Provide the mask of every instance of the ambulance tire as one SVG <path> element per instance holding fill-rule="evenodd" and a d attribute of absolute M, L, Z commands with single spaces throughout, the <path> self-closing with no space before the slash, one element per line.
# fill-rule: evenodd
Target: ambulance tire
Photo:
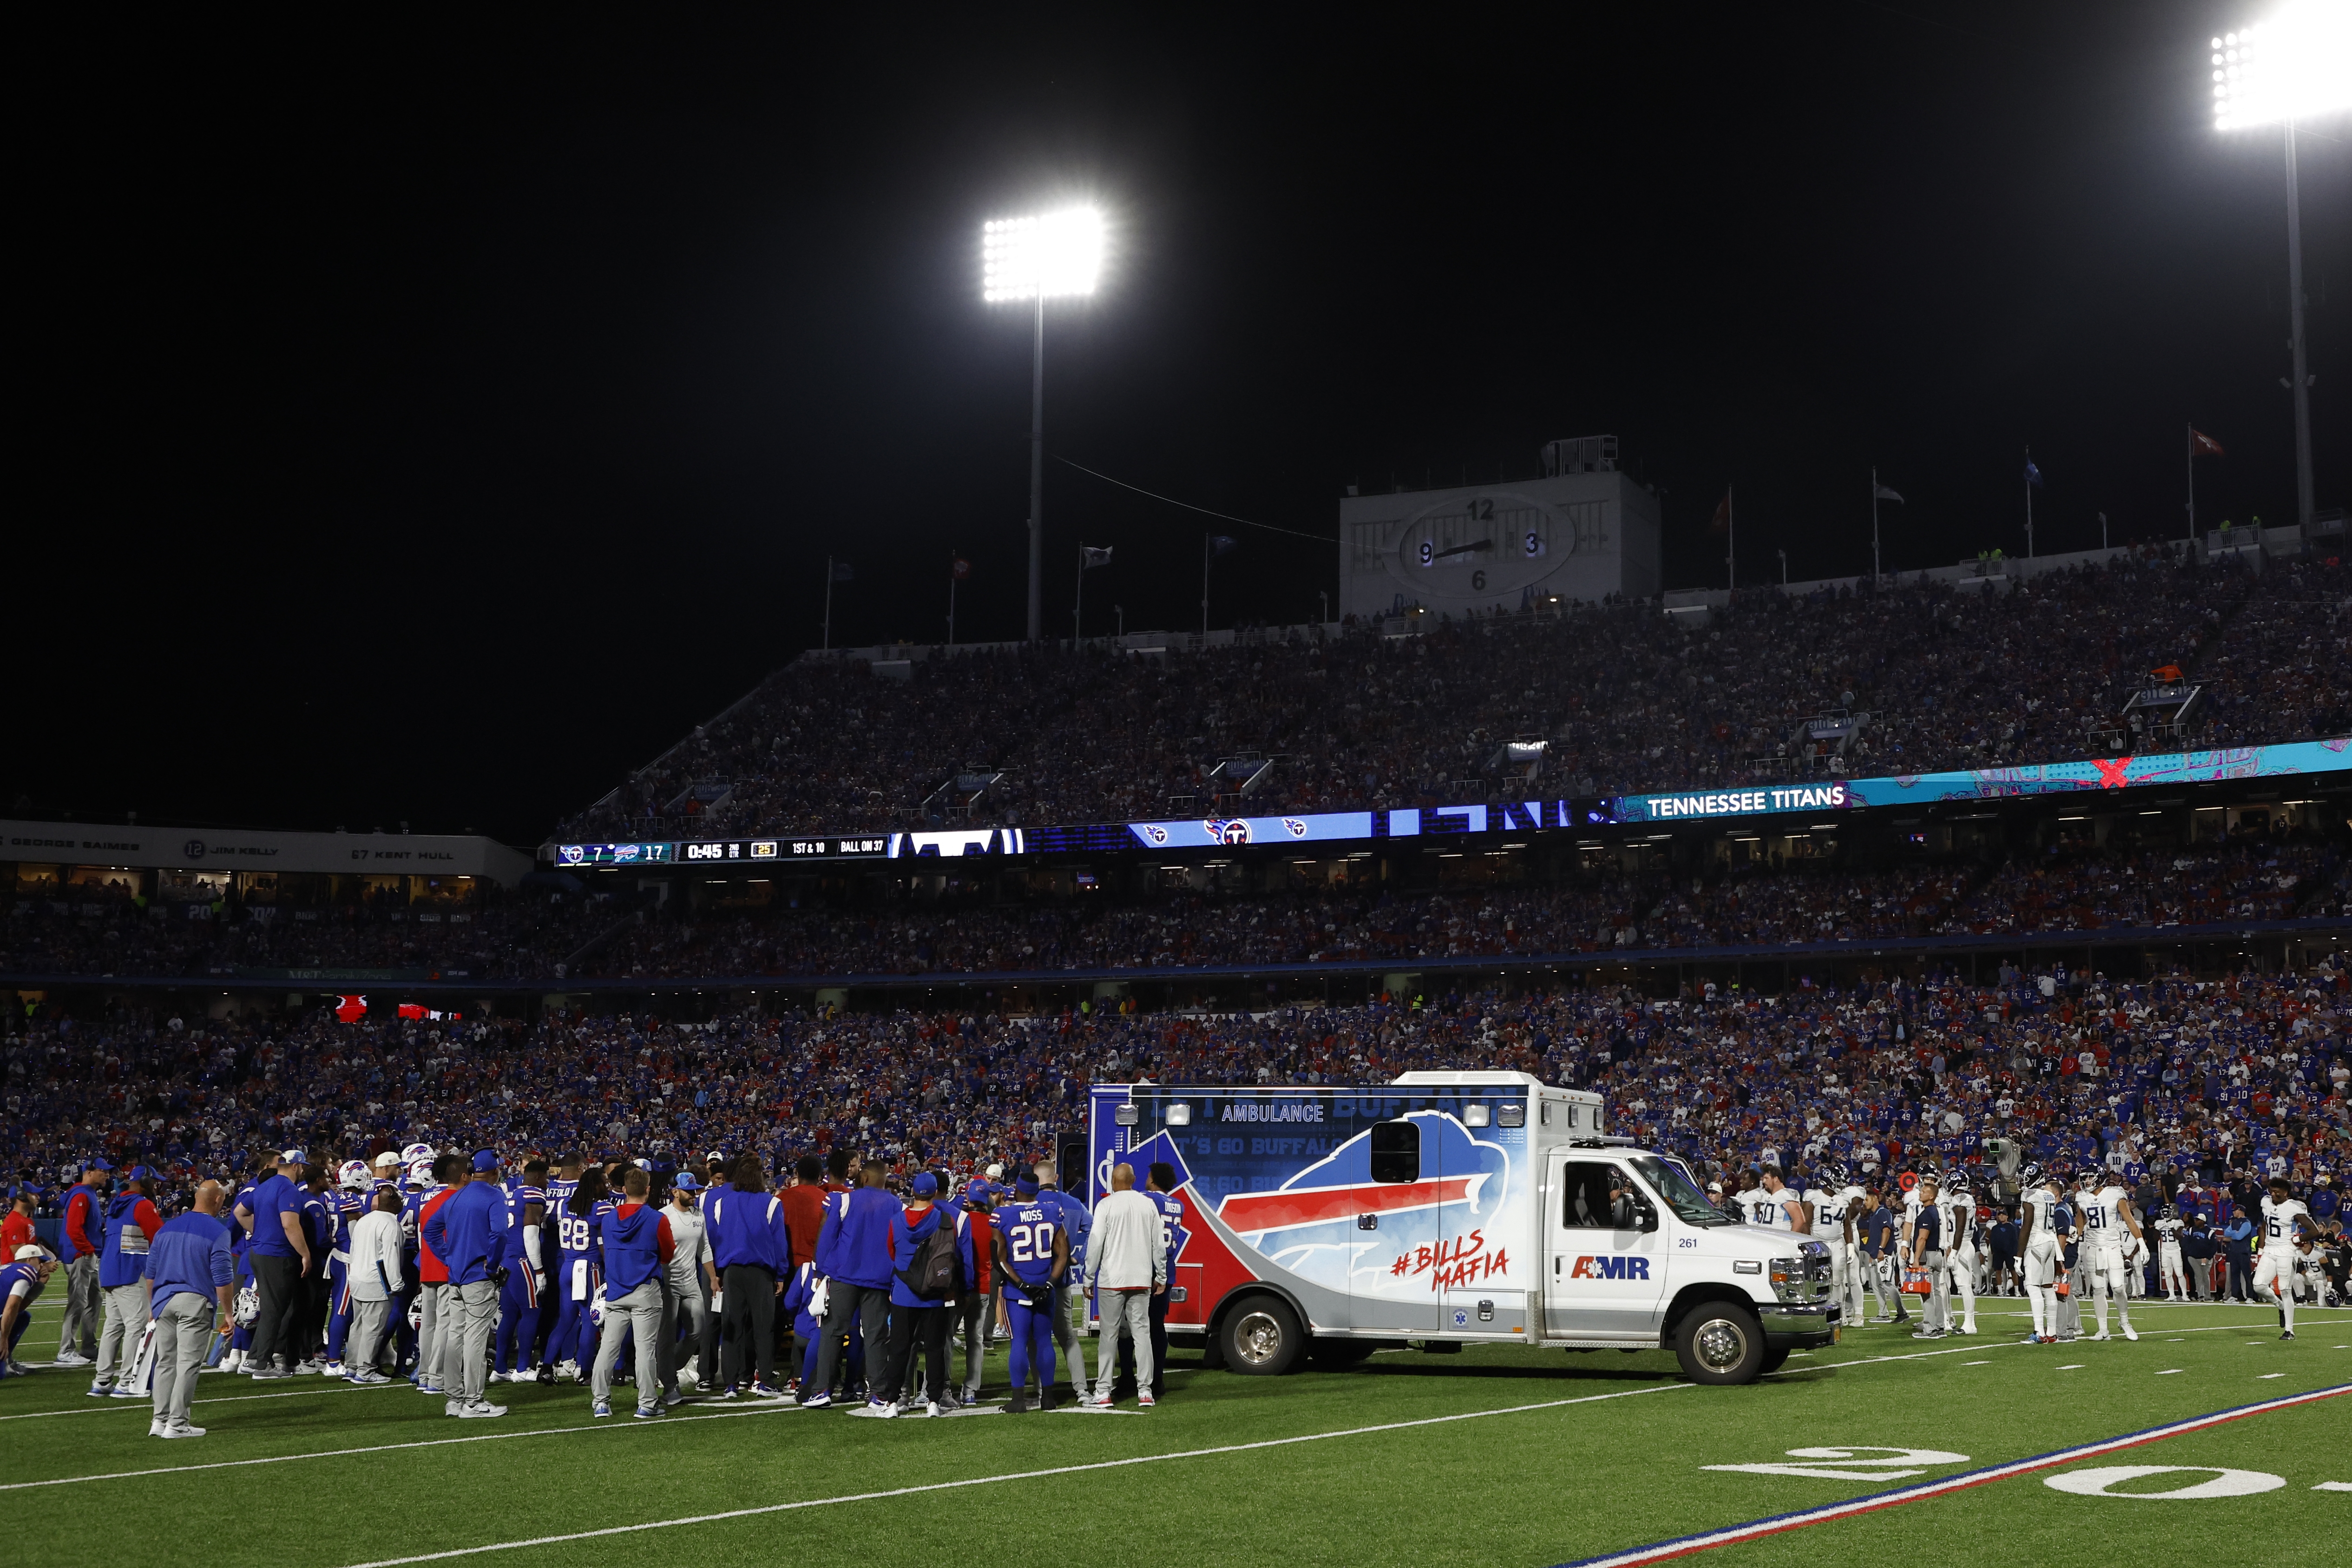
<path fill-rule="evenodd" d="M 1331 1372 L 1349 1370 L 1370 1357 L 1378 1347 L 1371 1342 L 1358 1340 L 1331 1340 L 1318 1339 L 1310 1343 L 1307 1354 L 1310 1364 L 1318 1370 Z"/>
<path fill-rule="evenodd" d="M 1746 1385 L 1761 1375 L 1766 1351 L 1761 1323 L 1752 1312 L 1736 1303 L 1717 1301 L 1701 1302 L 1687 1312 L 1675 1331 L 1674 1346 L 1684 1374 L 1696 1384 L 1718 1386 Z"/>
<path fill-rule="evenodd" d="M 1293 1368 L 1307 1339 L 1295 1312 L 1278 1297 L 1263 1294 L 1251 1296 L 1235 1304 L 1225 1315 L 1218 1333 L 1218 1343 L 1227 1371 L 1248 1375 L 1280 1375 Z"/>
<path fill-rule="evenodd" d="M 1786 1363 L 1790 1354 L 1787 1349 L 1767 1350 L 1759 1370 L 1759 1375 L 1769 1375 L 1779 1371 Z"/>

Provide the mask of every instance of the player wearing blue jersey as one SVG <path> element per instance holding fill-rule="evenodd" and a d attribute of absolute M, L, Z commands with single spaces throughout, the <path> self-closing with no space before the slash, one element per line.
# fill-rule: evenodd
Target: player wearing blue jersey
<path fill-rule="evenodd" d="M 527 1160 L 520 1176 L 505 1183 L 509 1267 L 502 1291 L 491 1382 L 522 1382 L 533 1379 L 538 1343 L 538 1322 L 548 1281 L 542 1250 L 542 1228 L 547 1205 L 547 1161 L 533 1155 Z"/>
<path fill-rule="evenodd" d="M 1012 1197 L 992 1216 L 995 1244 L 992 1248 L 1000 1312 L 1010 1341 L 1011 1414 L 1027 1412 L 1027 1381 L 1034 1367 L 1040 1389 L 1037 1409 L 1053 1410 L 1057 1294 L 1070 1270 L 1070 1250 L 1059 1205 L 1042 1201 L 1035 1172 L 1025 1166 L 1016 1169 Z"/>
<path fill-rule="evenodd" d="M 1170 1289 L 1150 1295 L 1148 1304 L 1154 1384 L 1150 1391 L 1155 1399 L 1164 1398 L 1164 1379 L 1167 1358 L 1166 1316 L 1174 1290 L 1177 1260 L 1184 1239 L 1182 1202 L 1172 1195 L 1176 1183 L 1175 1168 L 1166 1161 L 1150 1165 L 1146 1197 L 1159 1212 L 1161 1246 L 1164 1253 Z M 1133 1342 L 1122 1337 L 1118 1342 L 1118 1385 L 1131 1385 L 1134 1377 Z"/>
<path fill-rule="evenodd" d="M 535 1357 L 540 1383 L 553 1384 L 560 1365 L 570 1354 L 561 1349 L 561 1332 L 569 1319 L 569 1270 L 562 1260 L 562 1217 L 581 1180 L 582 1159 L 578 1155 L 563 1154 L 556 1158 L 554 1174 L 543 1183 L 545 1212 L 551 1218 L 557 1235 L 551 1239 L 543 1238 L 544 1256 L 555 1260 L 556 1266 L 548 1271 L 543 1286 Z"/>
<path fill-rule="evenodd" d="M 1087 1292 L 1077 1285 L 1087 1257 L 1087 1243 L 1093 1218 L 1087 1204 L 1078 1196 L 1057 1188 L 1058 1168 L 1054 1161 L 1038 1161 L 1033 1169 L 1039 1186 L 1039 1201 L 1055 1210 L 1068 1251 L 1069 1268 L 1055 1328 L 1056 1342 L 1074 1386 L 1083 1393 L 1087 1383 L 1081 1332 L 1087 1318 Z"/>
<path fill-rule="evenodd" d="M 235 1329 L 221 1364 L 222 1369 L 232 1373 L 243 1370 L 253 1335 L 255 1299 L 258 1292 L 249 1260 L 250 1228 L 238 1216 L 252 1217 L 254 1201 L 260 1183 L 276 1174 L 275 1163 L 264 1165 L 259 1173 L 239 1185 L 230 1203 L 226 1220 L 229 1228 L 237 1290 Z"/>
<path fill-rule="evenodd" d="M 602 1167 L 589 1166 L 575 1180 L 572 1192 L 557 1211 L 559 1260 L 564 1294 L 546 1354 L 559 1363 L 558 1374 L 584 1382 L 598 1333 L 590 1307 L 600 1281 L 598 1216 L 606 1204 L 607 1185 Z"/>

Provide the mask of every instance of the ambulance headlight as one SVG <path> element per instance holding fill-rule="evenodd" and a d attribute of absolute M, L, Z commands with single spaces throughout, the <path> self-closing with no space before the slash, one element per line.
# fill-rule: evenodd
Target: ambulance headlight
<path fill-rule="evenodd" d="M 1804 1272 L 1800 1260 L 1794 1256 L 1771 1259 L 1769 1270 L 1769 1279 L 1777 1300 L 1784 1302 L 1796 1301 L 1803 1298 Z"/>

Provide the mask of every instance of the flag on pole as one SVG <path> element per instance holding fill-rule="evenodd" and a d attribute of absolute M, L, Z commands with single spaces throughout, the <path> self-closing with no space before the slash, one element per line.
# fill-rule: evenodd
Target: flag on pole
<path fill-rule="evenodd" d="M 2038 467 L 2029 457 L 2025 464 L 2023 477 L 2028 486 L 2033 487 L 2045 487 L 2042 476 Z"/>
<path fill-rule="evenodd" d="M 1903 497 L 1893 489 L 1883 485 L 1874 485 L 1874 493 L 1875 498 L 1890 501 L 1899 504 L 1906 504 Z"/>
<path fill-rule="evenodd" d="M 1082 544 L 1082 570 L 1089 569 L 1111 564 L 1114 547 L 1087 547 Z"/>
<path fill-rule="evenodd" d="M 1727 488 L 1726 494 L 1713 515 L 1710 525 L 1710 531 L 1718 535 L 1727 533 L 1732 517 L 1732 497 L 1730 489 Z"/>
<path fill-rule="evenodd" d="M 1238 548 L 1238 542 L 1234 538 L 1224 536 L 1213 536 L 1211 541 L 1213 556 L 1220 557 Z"/>
<path fill-rule="evenodd" d="M 831 581 L 843 582 L 854 580 L 854 569 L 850 563 L 838 561 L 833 564 Z"/>
<path fill-rule="evenodd" d="M 961 580 L 968 578 L 971 570 L 971 563 L 966 559 L 957 558 L 952 560 L 951 573 L 954 578 Z"/>
<path fill-rule="evenodd" d="M 2208 455 L 2221 456 L 2226 455 L 2221 444 L 2210 436 L 2197 430 L 2192 426 L 2189 431 L 2191 455 Z"/>

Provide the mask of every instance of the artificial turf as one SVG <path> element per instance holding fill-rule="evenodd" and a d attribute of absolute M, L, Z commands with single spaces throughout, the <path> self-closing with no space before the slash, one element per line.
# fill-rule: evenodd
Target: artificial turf
<path fill-rule="evenodd" d="M 404 1385 L 360 1390 L 306 1377 L 289 1387 L 208 1374 L 193 1416 L 211 1435 L 184 1444 L 148 1438 L 143 1405 L 86 1399 L 79 1373 L 58 1368 L 0 1383 L 0 1481 L 20 1515 L 51 1521 L 37 1554 L 46 1568 L 111 1568 L 123 1549 L 117 1532 L 79 1524 L 131 1505 L 147 1541 L 168 1530 L 218 1564 L 356 1564 L 752 1509 L 740 1517 L 490 1552 L 499 1563 L 608 1562 L 615 1552 L 657 1552 L 710 1568 L 803 1554 L 877 1564 L 979 1554 L 1010 1564 L 1146 1551 L 1195 1563 L 1556 1564 L 2088 1443 L 2285 1395 L 2352 1384 L 2352 1312 L 2304 1311 L 2292 1344 L 2261 1308 L 2142 1305 L 2139 1341 L 2025 1346 L 2018 1302 L 1983 1301 L 1978 1338 L 1915 1342 L 1906 1330 L 1864 1327 L 1747 1389 L 1701 1389 L 1682 1383 L 1670 1354 L 1473 1349 L 1456 1356 L 1387 1352 L 1349 1371 L 1263 1378 L 1205 1371 L 1180 1350 L 1168 1400 L 1150 1412 L 868 1419 L 834 1411 L 695 1402 L 656 1422 L 592 1418 L 584 1388 L 498 1385 L 508 1417 L 462 1424 Z M 2261 1415 L 2135 1449 L 1707 1552 L 1724 1564 L 1929 1558 L 1940 1563 L 2203 1563 L 2231 1540 L 2274 1542 L 2287 1562 L 2310 1561 L 2352 1521 L 2352 1493 L 2311 1489 L 2352 1479 L 2352 1395 Z M 2284 1476 L 2284 1487 L 2258 1495 L 2200 1500 L 2067 1495 L 2044 1484 L 2050 1472 L 2114 1464 L 2234 1467 Z M 1789 1449 L 1863 1445 L 1966 1455 L 1883 1479 L 1822 1479 L 1708 1469 L 1728 1464 L 1815 1464 Z M 2126 1492 L 2202 1479 L 2189 1475 L 2125 1484 Z"/>

